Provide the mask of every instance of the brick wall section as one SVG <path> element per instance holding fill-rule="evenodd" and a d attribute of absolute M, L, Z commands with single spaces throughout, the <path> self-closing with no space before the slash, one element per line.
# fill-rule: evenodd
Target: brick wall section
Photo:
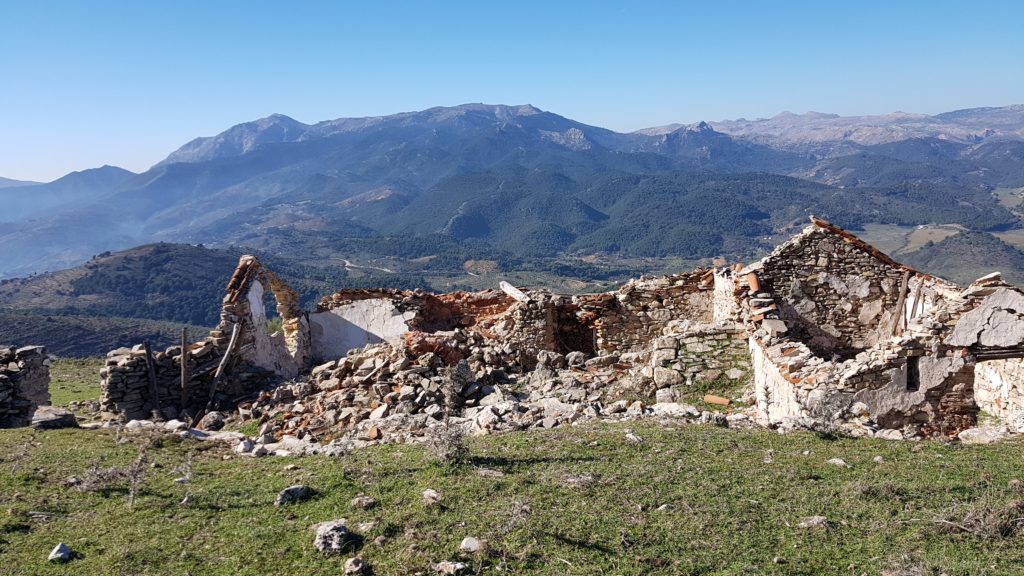
<path fill-rule="evenodd" d="M 9 428 L 29 425 L 36 407 L 50 404 L 49 387 L 49 361 L 44 348 L 39 346 L 29 346 L 20 348 L 0 347 L 0 428 Z"/>

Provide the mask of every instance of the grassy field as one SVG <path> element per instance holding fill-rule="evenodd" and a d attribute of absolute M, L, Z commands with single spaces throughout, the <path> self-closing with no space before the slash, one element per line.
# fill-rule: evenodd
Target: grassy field
<path fill-rule="evenodd" d="M 50 385 L 51 403 L 56 406 L 65 406 L 72 401 L 91 400 L 98 399 L 100 394 L 100 381 L 99 370 L 103 367 L 104 359 L 100 358 L 86 358 L 82 359 L 60 359 L 52 362 L 50 368 L 51 383 Z"/>
<path fill-rule="evenodd" d="M 1024 201 L 1024 188 L 996 188 L 993 192 L 1000 204 L 1011 210 L 1018 209 Z"/>
<path fill-rule="evenodd" d="M 649 423 L 602 424 L 471 439 L 469 464 L 443 466 L 419 446 L 380 446 L 340 458 L 242 458 L 218 446 L 171 438 L 125 440 L 110 430 L 33 432 L 24 429 L 0 431 L 0 492 L 5 503 L 0 514 L 0 574 L 192 574 L 197 575 L 340 574 L 346 556 L 361 554 L 378 575 L 432 573 L 431 563 L 461 558 L 474 574 L 838 574 L 939 575 L 1020 574 L 1024 556 L 1021 443 L 974 447 L 828 438 L 805 433 L 787 435 L 699 426 L 665 426 Z M 345 556 L 327 558 L 314 551 L 310 525 L 343 517 L 363 535 Z M 282 507 L 272 506 L 278 491 L 299 482 L 317 491 L 312 500 Z M 46 563 L 47 553 L 61 540 L 78 554 L 66 567 Z M 459 543 L 466 535 L 488 540 L 485 554 L 459 555 Z M 362 493 L 380 501 L 376 508 L 356 511 L 349 502 Z M 442 493 L 441 507 L 425 507 L 420 494 L 429 487 Z M 827 518 L 827 528 L 801 528 L 800 521 L 816 514 Z M 72 475 L 93 485 L 89 491 L 65 486 Z M 625 439 L 630 428 L 644 440 L 638 443 Z M 103 482 L 96 470 L 115 468 Z M 848 467 L 826 463 L 841 457 Z"/>
<path fill-rule="evenodd" d="M 959 233 L 963 228 L 957 225 L 938 225 L 922 227 L 873 224 L 866 224 L 863 231 L 856 233 L 860 238 L 891 256 L 897 256 L 918 250 L 930 241 L 937 243 L 948 237 Z"/>

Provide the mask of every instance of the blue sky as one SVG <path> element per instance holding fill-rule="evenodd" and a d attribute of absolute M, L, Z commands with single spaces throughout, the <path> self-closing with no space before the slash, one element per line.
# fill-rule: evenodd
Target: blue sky
<path fill-rule="evenodd" d="M 623 131 L 676 122 L 773 116 L 782 110 L 874 114 L 898 110 L 931 113 L 967 107 L 1024 103 L 1024 1 L 746 1 L 514 2 L 372 1 L 90 1 L 0 0 L 0 176 L 47 181 L 68 172 L 110 163 L 141 172 L 192 137 L 213 135 L 232 125 L 278 112 L 308 123 L 336 117 L 378 115 L 469 102 L 531 104 L 580 121 Z"/>

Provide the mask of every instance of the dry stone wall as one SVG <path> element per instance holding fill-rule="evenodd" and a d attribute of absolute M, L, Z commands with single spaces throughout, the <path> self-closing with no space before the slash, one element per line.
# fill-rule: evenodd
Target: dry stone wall
<path fill-rule="evenodd" d="M 9 347 L 0 347 L 0 428 L 24 427 L 30 423 L 33 414 L 39 406 L 50 405 L 49 386 L 49 360 L 44 348 L 39 345 L 19 348 Z"/>
<path fill-rule="evenodd" d="M 658 388 L 677 386 L 685 387 L 718 380 L 743 381 L 749 378 L 751 367 L 750 353 L 747 349 L 746 330 L 740 324 L 729 327 L 707 327 L 672 336 L 659 337 L 653 341 L 651 357 L 654 380 Z"/>
<path fill-rule="evenodd" d="M 601 354 L 606 354 L 644 351 L 649 349 L 654 339 L 663 336 L 667 330 L 681 331 L 687 326 L 709 324 L 714 321 L 715 280 L 713 270 L 699 269 L 694 272 L 654 278 L 645 277 L 628 283 L 616 292 L 582 297 L 581 308 L 585 313 L 590 312 L 596 351 Z"/>
<path fill-rule="evenodd" d="M 182 386 L 182 355 L 180 346 L 173 346 L 161 351 L 151 351 L 151 367 L 143 345 L 111 351 L 101 372 L 101 409 L 105 418 L 126 420 L 147 418 L 156 413 L 169 418 L 186 413 L 194 414 L 206 407 L 229 403 L 240 397 L 257 391 L 272 381 L 293 376 L 308 368 L 311 354 L 308 319 L 298 307 L 299 296 L 251 256 L 243 256 L 227 287 L 218 327 L 202 340 L 188 344 L 187 382 Z M 278 334 L 269 334 L 263 300 L 265 286 L 274 293 L 283 328 Z M 217 379 L 217 370 L 223 363 L 222 378 Z"/>
<path fill-rule="evenodd" d="M 757 274 L 764 291 L 775 296 L 779 317 L 787 324 L 790 336 L 802 340 L 819 355 L 827 358 L 835 354 L 847 356 L 877 344 L 889 335 L 906 273 L 912 272 L 848 234 L 828 226 L 816 225 L 810 227 L 797 237 L 781 246 L 758 265 L 749 268 Z"/>

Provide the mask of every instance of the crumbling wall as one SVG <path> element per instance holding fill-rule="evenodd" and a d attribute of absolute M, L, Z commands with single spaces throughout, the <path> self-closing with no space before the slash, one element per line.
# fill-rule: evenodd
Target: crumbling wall
<path fill-rule="evenodd" d="M 383 342 L 394 344 L 400 340 L 403 334 L 411 329 L 410 325 L 417 314 L 413 311 L 401 311 L 392 300 L 383 298 L 360 300 L 336 307 L 326 311 L 310 314 L 311 340 L 313 344 L 312 354 L 315 364 L 344 356 L 349 350 Z"/>
<path fill-rule="evenodd" d="M 738 381 L 748 378 L 751 368 L 750 356 L 747 346 L 745 329 L 740 325 L 722 327 L 708 326 L 673 336 L 664 336 L 653 340 L 651 358 L 654 381 L 658 388 L 674 386 L 691 386 L 723 379 Z"/>
<path fill-rule="evenodd" d="M 50 405 L 49 386 L 50 381 L 49 370 L 49 360 L 44 347 L 38 346 L 29 346 L 20 348 L 0 347 L 0 428 L 11 428 L 29 425 L 33 414 L 39 406 Z"/>
<path fill-rule="evenodd" d="M 1024 359 L 1015 358 L 983 361 L 977 362 L 974 377 L 975 382 L 974 389 L 975 401 L 981 410 L 1006 422 L 1015 431 L 1024 433 Z"/>
<path fill-rule="evenodd" d="M 311 351 L 308 318 L 299 308 L 299 296 L 252 256 L 243 256 L 228 284 L 222 306 L 220 323 L 208 336 L 188 346 L 188 379 L 184 386 L 181 382 L 182 354 L 180 346 L 173 346 L 161 351 L 151 351 L 151 367 L 142 344 L 111 351 L 101 372 L 101 409 L 105 418 L 126 420 L 148 418 L 155 412 L 169 418 L 188 410 L 195 411 L 211 403 L 217 405 L 258 390 L 273 379 L 293 377 L 311 365 Z M 268 334 L 263 299 L 265 288 L 273 292 L 282 321 L 282 330 L 276 334 Z M 222 370 L 221 378 L 216 378 L 218 367 Z"/>
<path fill-rule="evenodd" d="M 583 314 L 589 315 L 594 334 L 596 351 L 603 355 L 628 352 L 639 352 L 649 349 L 653 340 L 665 334 L 667 329 L 682 330 L 686 327 L 712 323 L 715 319 L 714 309 L 715 285 L 714 272 L 708 269 L 699 269 L 694 272 L 654 278 L 645 277 L 628 283 L 616 292 L 581 297 L 580 307 Z"/>
<path fill-rule="evenodd" d="M 816 220 L 803 233 L 778 248 L 768 257 L 747 269 L 756 273 L 764 290 L 774 296 L 780 318 L 787 323 L 790 337 L 804 342 L 821 357 L 830 357 L 834 354 L 848 356 L 879 343 L 890 335 L 904 284 L 904 278 L 914 274 L 910 269 L 897 263 L 852 235 L 821 220 Z"/>
<path fill-rule="evenodd" d="M 781 423 L 787 419 L 796 419 L 808 416 L 796 398 L 796 389 L 784 370 L 788 370 L 788 366 L 778 362 L 778 358 L 786 352 L 780 349 L 770 350 L 762 340 L 752 337 L 748 341 L 753 377 L 753 381 L 757 411 L 764 423 L 771 424 Z"/>

